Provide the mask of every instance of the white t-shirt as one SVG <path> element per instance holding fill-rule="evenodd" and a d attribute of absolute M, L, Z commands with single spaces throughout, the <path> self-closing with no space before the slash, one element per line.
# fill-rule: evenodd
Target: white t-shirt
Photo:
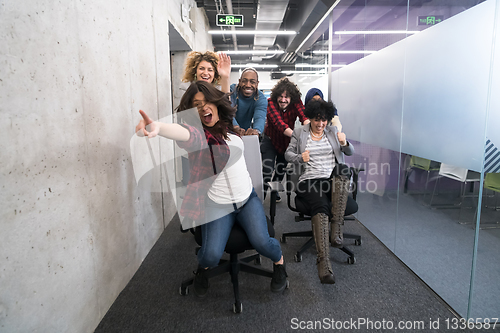
<path fill-rule="evenodd" d="M 247 169 L 246 163 L 244 157 L 244 145 L 241 138 L 232 134 L 228 134 L 228 139 L 226 142 L 230 149 L 230 156 L 228 161 L 222 172 L 218 175 L 210 188 L 208 192 L 208 197 L 217 204 L 228 204 L 241 202 L 248 198 L 252 191 L 253 187 L 251 179 Z"/>

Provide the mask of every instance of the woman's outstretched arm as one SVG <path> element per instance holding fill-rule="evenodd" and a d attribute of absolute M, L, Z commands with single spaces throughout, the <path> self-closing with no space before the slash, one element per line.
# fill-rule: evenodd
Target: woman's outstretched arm
<path fill-rule="evenodd" d="M 169 124 L 153 121 L 144 111 L 140 110 L 140 113 L 143 119 L 139 123 L 136 127 L 136 133 L 140 136 L 147 136 L 150 138 L 154 137 L 157 135 L 170 139 L 178 141 L 188 141 L 190 137 L 190 133 L 187 129 L 182 126 L 178 124 Z M 145 128 L 149 125 L 149 131 Z"/>

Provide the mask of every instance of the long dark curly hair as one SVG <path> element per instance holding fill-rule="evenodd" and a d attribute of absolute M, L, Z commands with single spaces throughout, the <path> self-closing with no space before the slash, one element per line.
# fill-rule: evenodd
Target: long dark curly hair
<path fill-rule="evenodd" d="M 296 84 L 291 82 L 286 76 L 278 81 L 276 85 L 272 88 L 270 98 L 276 105 L 278 97 L 286 91 L 291 100 L 290 99 L 290 104 L 293 104 L 299 101 L 301 97 L 301 93 L 299 89 Z"/>
<path fill-rule="evenodd" d="M 336 112 L 336 107 L 332 102 L 328 102 L 323 100 L 311 100 L 305 105 L 304 115 L 309 119 L 319 119 L 324 121 L 326 120 L 330 124 L 332 119 Z"/>
<path fill-rule="evenodd" d="M 233 124 L 233 119 L 236 112 L 236 109 L 232 106 L 227 94 L 222 92 L 210 84 L 204 81 L 196 81 L 191 84 L 182 97 L 179 106 L 177 107 L 176 112 L 184 111 L 193 107 L 193 100 L 195 95 L 200 92 L 205 96 L 205 100 L 217 106 L 219 121 L 212 127 L 202 126 L 215 136 L 222 137 L 227 140 L 228 138 L 228 131 L 236 134 Z M 199 114 L 196 118 L 182 114 L 180 120 L 194 126 L 199 125 L 200 121 Z"/>

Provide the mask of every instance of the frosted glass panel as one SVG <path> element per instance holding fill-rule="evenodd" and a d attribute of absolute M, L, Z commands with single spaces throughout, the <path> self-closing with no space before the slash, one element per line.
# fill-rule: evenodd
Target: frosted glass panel
<path fill-rule="evenodd" d="M 341 113 L 343 123 L 350 138 L 399 152 L 401 145 L 401 152 L 480 171 L 483 160 L 484 136 L 476 134 L 485 131 L 486 110 L 495 0 L 483 3 L 353 63 L 332 73 L 332 97 Z M 402 108 L 404 112 L 403 127 L 400 127 Z M 476 135 L 465 135 L 465 133 L 475 133 Z M 404 138 L 400 142 L 401 132 Z"/>
<path fill-rule="evenodd" d="M 481 171 L 484 149 L 484 135 L 477 135 L 485 132 L 485 126 L 494 16 L 495 1 L 487 1 L 407 39 L 406 49 L 407 51 L 405 84 L 402 152 L 477 171 Z"/>
<path fill-rule="evenodd" d="M 479 244 L 475 244 L 475 212 L 481 201 L 478 196 L 482 183 L 478 182 L 464 186 L 455 180 L 441 178 L 437 183 L 440 162 L 480 172 L 485 161 L 485 138 L 499 154 L 490 165 L 493 171 L 497 164 L 500 173 L 500 64 L 500 0 L 489 0 L 479 3 L 471 1 L 462 7 L 454 0 L 446 0 L 413 7 L 409 1 L 408 30 L 412 30 L 419 15 L 444 15 L 444 21 L 421 31 L 333 72 L 330 83 L 332 100 L 336 103 L 346 136 L 355 142 L 356 154 L 348 161 L 355 166 L 362 165 L 367 171 L 361 174 L 358 219 L 455 310 L 463 317 L 497 317 L 500 310 L 500 289 L 494 278 L 500 275 L 498 258 L 500 229 L 480 230 Z M 410 163 L 412 155 L 430 160 L 427 169 L 416 167 Z M 481 223 L 490 217 L 499 222 L 500 212 L 491 210 L 486 215 L 484 202 L 480 217 Z M 365 50 L 371 50 L 359 38 L 355 46 Z M 430 200 L 436 187 L 435 205 L 430 206 Z M 478 257 L 474 257 L 474 245 L 478 245 Z M 473 262 L 477 259 L 476 271 L 472 272 Z M 438 209 L 445 205 L 449 209 Z"/>
<path fill-rule="evenodd" d="M 496 197 L 484 197 L 485 203 L 481 212 L 481 229 L 479 234 L 478 253 L 476 260 L 476 269 L 473 287 L 473 295 L 471 304 L 470 318 L 476 318 L 480 317 L 485 318 L 497 317 L 500 313 L 500 288 L 498 281 L 500 274 L 500 230 L 495 222 L 500 222 L 500 209 L 495 210 L 494 205 L 500 205 L 500 193 L 492 191 L 488 191 L 489 196 L 495 193 Z M 484 167 L 496 172 L 500 172 L 500 158 L 497 154 L 500 149 L 500 48 L 500 1 L 497 1 L 495 23 L 495 34 L 493 62 L 491 65 L 491 86 L 489 90 L 489 101 L 487 131 L 487 137 L 496 153 L 491 156 L 491 163 Z M 487 156 L 486 161 L 490 160 Z M 486 180 L 484 185 L 487 186 Z"/>
<path fill-rule="evenodd" d="M 332 97 L 336 104 L 339 111 L 344 129 L 351 139 L 388 149 L 399 151 L 400 145 L 402 98 L 403 94 L 404 44 L 403 40 L 332 73 Z"/>

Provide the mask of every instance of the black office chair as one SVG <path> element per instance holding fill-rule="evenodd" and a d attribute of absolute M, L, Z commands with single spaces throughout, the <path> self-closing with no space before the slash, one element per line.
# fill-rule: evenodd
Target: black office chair
<path fill-rule="evenodd" d="M 221 259 L 218 266 L 208 270 L 207 274 L 209 279 L 226 273 L 230 273 L 234 292 L 235 301 L 233 305 L 233 313 L 242 313 L 242 304 L 240 300 L 238 275 L 240 271 L 271 278 L 273 273 L 271 270 L 258 267 L 248 264 L 252 262 L 258 265 L 262 262 L 259 253 L 242 258 L 238 256 L 248 250 L 254 249 L 250 243 L 244 230 L 236 223 L 231 232 L 224 251 L 230 256 L 229 260 L 225 259 Z M 244 155 L 248 170 L 252 179 L 253 185 L 258 195 L 262 201 L 263 195 L 263 183 L 261 158 L 258 137 L 254 135 L 242 137 L 245 147 Z M 275 209 L 271 209 L 270 215 L 267 219 L 268 229 L 270 236 L 274 238 L 274 223 Z M 194 277 L 182 282 L 180 289 L 180 294 L 186 296 L 189 292 L 188 286 L 194 283 Z M 192 230 L 198 245 L 202 246 L 202 239 L 201 228 L 197 227 Z M 277 190 L 271 186 L 271 200 L 276 201 Z M 198 246 L 196 253 L 200 250 Z M 288 281 L 286 288 L 289 288 Z"/>
<path fill-rule="evenodd" d="M 295 216 L 295 221 L 298 222 L 311 219 L 310 210 L 306 203 L 299 197 L 295 195 L 294 191 L 296 190 L 300 173 L 300 168 L 293 164 L 289 163 L 286 170 L 286 176 L 285 189 L 287 200 L 287 204 L 290 210 L 291 210 L 299 214 Z M 359 173 L 365 170 L 351 167 L 352 178 L 351 179 L 352 189 L 351 194 L 348 199 L 345 216 L 345 220 L 355 220 L 351 215 L 357 212 L 358 207 L 355 200 L 357 195 L 357 185 Z M 295 262 L 301 262 L 303 253 L 315 244 L 311 229 L 306 231 L 283 233 L 280 240 L 282 243 L 286 243 L 287 238 L 292 237 L 309 237 L 308 241 L 298 250 L 294 256 Z M 347 263 L 354 264 L 356 261 L 354 254 L 350 249 L 345 246 L 338 248 L 348 255 Z M 344 232 L 344 239 L 354 239 L 354 245 L 362 245 L 361 236 Z M 293 194 L 295 198 L 291 198 Z"/>

